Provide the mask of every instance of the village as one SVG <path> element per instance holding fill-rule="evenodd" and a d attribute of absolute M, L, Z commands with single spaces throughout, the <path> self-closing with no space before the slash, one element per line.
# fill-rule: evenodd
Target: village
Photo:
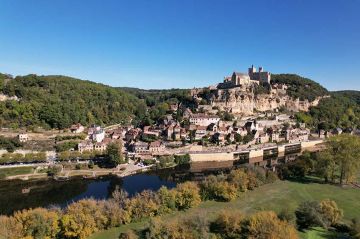
<path fill-rule="evenodd" d="M 297 122 L 292 111 L 280 112 L 279 108 L 261 111 L 253 108 L 251 114 L 246 111 L 237 112 L 225 102 L 224 107 L 219 107 L 219 101 L 214 101 L 206 105 L 200 93 L 202 89 L 193 89 L 191 93 L 192 97 L 198 103 L 195 109 L 188 108 L 179 103 L 170 105 L 166 115 L 152 124 L 139 127 L 129 124 L 121 124 L 104 127 L 99 125 L 84 126 L 79 123 L 74 124 L 68 129 L 44 138 L 53 138 L 76 139 L 76 145 L 60 150 L 46 150 L 46 161 L 51 162 L 75 159 L 79 162 L 105 154 L 109 144 L 114 143 L 121 145 L 121 152 L 126 161 L 138 166 L 136 169 L 154 164 L 162 157 L 178 155 L 188 155 L 191 162 L 216 161 L 236 161 L 246 165 L 254 165 L 266 167 L 274 170 L 278 162 L 276 158 L 291 153 L 298 153 L 303 150 L 317 150 L 325 138 L 333 134 L 342 134 L 342 129 L 338 128 L 331 131 L 317 131 L 311 130 L 303 123 Z M 253 91 L 254 86 L 268 84 L 272 92 L 286 94 L 286 85 L 271 84 L 271 73 L 265 71 L 260 66 L 258 71 L 252 65 L 245 74 L 235 72 L 229 77 L 225 77 L 224 81 L 215 86 L 211 86 L 205 89 L 217 89 L 214 91 L 237 90 L 244 93 Z M 39 140 L 38 134 L 22 132 L 17 135 L 19 141 L 23 143 Z M 16 153 L 24 154 L 37 152 L 18 149 Z M 60 145 L 67 140 L 58 143 L 55 139 L 55 144 Z"/>

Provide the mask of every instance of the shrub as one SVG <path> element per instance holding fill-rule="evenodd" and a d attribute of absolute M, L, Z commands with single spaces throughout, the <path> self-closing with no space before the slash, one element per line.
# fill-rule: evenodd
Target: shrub
<path fill-rule="evenodd" d="M 320 212 L 322 215 L 324 220 L 328 226 L 334 225 L 341 219 L 343 215 L 343 211 L 340 209 L 338 207 L 335 201 L 328 199 L 324 199 L 326 200 L 321 201 L 319 205 L 320 211 Z"/>
<path fill-rule="evenodd" d="M 281 221 L 274 212 L 270 211 L 262 211 L 264 212 L 259 212 L 251 216 L 245 223 L 245 233 L 247 236 L 247 238 L 267 238 L 288 239 L 297 239 L 298 235 L 296 229 L 290 224 L 286 221 Z"/>
<path fill-rule="evenodd" d="M 314 201 L 308 202 L 310 201 L 306 201 L 300 204 L 300 205 L 295 212 L 296 218 L 296 222 L 299 228 L 302 229 L 306 229 L 310 227 L 319 226 L 325 226 L 322 216 L 320 212 L 319 206 L 318 202 Z"/>
<path fill-rule="evenodd" d="M 133 221 L 137 221 L 145 217 L 152 217 L 156 215 L 159 208 L 159 201 L 157 196 L 155 192 L 148 190 L 146 190 L 142 192 L 137 194 L 132 198 L 129 200 L 125 206 L 125 210 L 129 212 Z"/>
<path fill-rule="evenodd" d="M 355 239 L 360 239 L 360 220 L 358 219 L 353 219 L 351 224 L 350 227 L 350 235 Z"/>
<path fill-rule="evenodd" d="M 127 230 L 127 231 L 120 233 L 119 238 L 120 239 L 137 239 L 139 238 L 136 233 L 132 230 Z"/>
<path fill-rule="evenodd" d="M 243 192 L 247 191 L 249 183 L 249 179 L 247 174 L 246 173 L 243 169 L 239 169 L 237 170 L 232 170 L 229 175 L 228 177 L 228 181 L 234 185 L 239 190 L 237 191 Z"/>
<path fill-rule="evenodd" d="M 15 220 L 19 222 L 22 226 L 22 233 L 23 237 L 40 238 L 55 238 L 60 230 L 58 223 L 58 213 L 55 211 L 50 211 L 46 209 L 42 208 L 35 208 L 37 209 L 32 209 L 20 211 L 15 213 L 14 216 Z"/>
<path fill-rule="evenodd" d="M 176 207 L 180 210 L 188 209 L 196 206 L 201 202 L 201 198 L 199 192 L 199 187 L 193 182 L 187 182 L 179 184 L 178 184 L 176 188 Z"/>
<path fill-rule="evenodd" d="M 222 238 L 239 238 L 242 234 L 243 230 L 242 229 L 242 225 L 244 218 L 245 218 L 243 214 L 237 211 L 223 211 L 218 215 L 216 219 L 211 225 L 211 231 L 220 235 L 222 235 Z"/>

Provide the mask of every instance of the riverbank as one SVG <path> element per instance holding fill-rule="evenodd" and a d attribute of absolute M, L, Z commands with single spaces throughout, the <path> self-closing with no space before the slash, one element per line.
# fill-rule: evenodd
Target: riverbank
<path fill-rule="evenodd" d="M 14 167 L 0 168 L 0 180 L 20 180 L 43 179 L 48 179 L 53 178 L 56 180 L 64 180 L 69 179 L 72 177 L 78 177 L 80 176 L 84 178 L 94 179 L 95 178 L 108 175 L 114 175 L 118 177 L 123 177 L 139 173 L 145 172 L 150 170 L 151 166 L 139 166 L 132 163 L 125 164 L 119 165 L 115 168 L 100 168 L 96 166 L 94 169 L 66 169 L 62 168 L 61 172 L 55 176 L 51 176 L 46 173 L 46 168 L 36 167 L 32 166 Z M 49 165 L 43 165 L 47 167 Z"/>
<path fill-rule="evenodd" d="M 200 204 L 199 207 L 185 211 L 172 213 L 161 218 L 170 222 L 176 218 L 190 218 L 200 216 L 212 220 L 221 210 L 237 210 L 242 212 L 248 214 L 264 210 L 273 210 L 277 213 L 287 209 L 292 214 L 301 202 L 306 201 L 329 199 L 335 200 L 339 207 L 344 210 L 344 221 L 349 221 L 360 214 L 360 193 L 359 189 L 343 188 L 335 185 L 331 185 L 314 182 L 310 183 L 306 183 L 286 181 L 278 181 L 272 184 L 265 185 L 253 191 L 246 192 L 242 197 L 230 202 L 225 203 L 223 202 L 207 201 Z M 148 220 L 143 221 L 126 225 L 95 233 L 90 239 L 115 239 L 119 238 L 119 234 L 129 229 L 137 230 L 141 230 L 147 226 Z M 300 238 L 307 239 L 309 234 L 314 234 L 313 230 L 303 232 L 299 232 Z M 326 233 L 322 233 L 322 237 L 316 237 L 319 239 L 328 238 Z"/>

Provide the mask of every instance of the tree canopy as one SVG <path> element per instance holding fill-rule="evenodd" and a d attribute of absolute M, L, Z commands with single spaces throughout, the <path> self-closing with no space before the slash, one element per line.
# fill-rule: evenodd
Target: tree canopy
<path fill-rule="evenodd" d="M 328 91 L 322 86 L 318 83 L 311 80 L 307 78 L 305 78 L 295 74 L 272 74 L 271 79 L 271 83 L 274 84 L 285 84 L 288 86 L 287 93 L 290 96 L 294 98 L 298 98 L 301 100 L 306 100 L 312 101 L 316 99 L 318 97 L 323 96 L 328 94 Z"/>

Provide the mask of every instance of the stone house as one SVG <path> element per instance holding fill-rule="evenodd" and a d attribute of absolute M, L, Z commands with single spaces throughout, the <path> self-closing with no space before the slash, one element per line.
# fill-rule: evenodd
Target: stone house
<path fill-rule="evenodd" d="M 132 147 L 133 151 L 134 152 L 138 154 L 150 153 L 149 152 L 149 148 L 148 143 L 144 142 L 135 142 Z"/>
<path fill-rule="evenodd" d="M 101 152 L 106 150 L 107 148 L 107 144 L 104 142 L 96 142 L 94 145 L 94 149 L 95 151 L 99 151 Z"/>
<path fill-rule="evenodd" d="M 152 153 L 156 153 L 163 152 L 165 149 L 165 145 L 160 141 L 154 141 L 156 142 L 151 142 L 149 146 L 149 151 Z"/>
<path fill-rule="evenodd" d="M 81 154 L 82 153 L 85 151 L 93 151 L 94 149 L 94 144 L 90 141 L 82 141 L 84 142 L 80 142 L 78 145 L 78 150 Z"/>
<path fill-rule="evenodd" d="M 261 144 L 269 142 L 270 137 L 269 136 L 267 133 L 261 133 L 257 136 L 256 140 L 256 144 L 257 143 Z"/>
<path fill-rule="evenodd" d="M 188 119 L 189 119 L 192 114 L 192 111 L 188 108 L 186 108 L 183 113 L 183 118 Z"/>
<path fill-rule="evenodd" d="M 197 128 L 195 132 L 195 140 L 199 140 L 203 138 L 203 137 L 207 135 L 207 133 L 206 128 L 208 127 L 202 126 L 197 126 Z"/>
<path fill-rule="evenodd" d="M 136 129 L 130 129 L 130 130 L 126 132 L 125 136 L 125 140 L 128 141 L 128 142 L 136 139 L 139 133 L 140 132 Z"/>
<path fill-rule="evenodd" d="M 71 132 L 76 134 L 81 133 L 83 132 L 85 128 L 79 123 L 77 124 L 73 124 L 70 128 L 70 130 Z"/>
<path fill-rule="evenodd" d="M 220 117 L 215 115 L 197 114 L 194 114 L 189 117 L 190 124 L 194 124 L 200 126 L 206 126 L 206 127 L 213 123 L 216 124 L 220 121 Z"/>

